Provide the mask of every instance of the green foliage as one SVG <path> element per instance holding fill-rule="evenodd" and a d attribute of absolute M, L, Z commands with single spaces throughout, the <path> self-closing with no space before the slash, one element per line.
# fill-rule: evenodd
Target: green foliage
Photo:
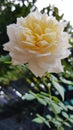
<path fill-rule="evenodd" d="M 19 17 L 23 16 L 24 18 L 29 13 L 31 9 L 33 10 L 37 9 L 36 8 L 34 4 L 36 0 L 32 0 L 32 2 L 30 2 L 27 0 L 26 1 L 25 3 L 25 0 L 21 0 L 20 2 L 18 1 L 17 5 L 15 1 L 4 0 L 0 1 L 0 2 L 0 52 L 1 54 L 5 54 L 5 52 L 3 50 L 2 44 L 6 43 L 8 40 L 8 38 L 6 30 L 6 26 L 12 23 L 15 23 L 16 22 L 16 18 Z"/>
<path fill-rule="evenodd" d="M 50 5 L 47 7 L 42 9 L 41 11 L 42 13 L 47 12 L 47 14 L 51 16 L 51 15 L 55 16 L 58 21 L 60 21 L 63 17 L 64 14 L 60 15 L 59 16 L 59 11 L 57 7 L 53 7 Z"/>
<path fill-rule="evenodd" d="M 11 59 L 9 55 L 5 55 L 7 56 L 1 56 L 0 59 L 0 69 L 1 67 L 0 76 L 0 85 L 4 86 L 9 84 L 11 80 L 12 81 L 18 79 L 22 77 L 26 71 L 26 69 L 25 65 L 13 66 L 11 64 Z"/>
<path fill-rule="evenodd" d="M 42 123 L 46 124 L 50 129 L 52 123 L 54 127 L 55 126 L 57 129 L 58 130 L 64 127 L 64 125 L 69 126 L 67 127 L 71 127 L 70 123 L 73 123 L 73 115 L 71 115 L 68 113 L 69 109 L 69 107 L 72 107 L 70 106 L 68 107 L 66 106 L 56 97 L 56 100 L 54 100 L 53 96 L 48 93 L 38 93 L 36 94 L 30 91 L 30 93 L 24 96 L 25 98 L 25 100 L 32 100 L 37 99 L 38 103 L 42 104 L 44 107 L 43 114 L 45 111 L 45 106 L 47 106 L 47 108 L 50 108 L 50 114 L 52 110 L 53 114 L 53 115 L 48 114 L 44 114 L 43 116 L 39 114 L 36 114 L 36 118 L 32 120 L 37 123 L 39 123 L 41 124 Z M 39 99 L 41 99 L 40 101 L 39 103 Z M 73 107 L 72 108 L 73 110 Z"/>

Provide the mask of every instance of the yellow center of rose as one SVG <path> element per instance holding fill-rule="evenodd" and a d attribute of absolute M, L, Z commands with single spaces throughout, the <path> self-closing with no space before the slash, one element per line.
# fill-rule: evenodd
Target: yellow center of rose
<path fill-rule="evenodd" d="M 23 35 L 22 33 L 21 36 L 21 42 L 20 44 L 21 48 L 24 48 L 29 50 L 33 52 L 34 51 L 38 52 L 38 53 L 42 54 L 50 52 L 53 52 L 55 49 L 58 43 L 59 37 L 61 33 L 60 30 L 57 25 L 53 20 L 49 19 L 47 19 L 47 18 L 44 14 L 41 19 L 37 19 L 37 18 L 33 16 L 34 17 L 28 16 L 25 20 L 24 18 L 24 22 L 22 26 L 24 27 Z"/>

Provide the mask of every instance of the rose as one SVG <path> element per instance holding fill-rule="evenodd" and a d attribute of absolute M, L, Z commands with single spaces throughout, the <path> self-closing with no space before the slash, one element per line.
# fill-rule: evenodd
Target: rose
<path fill-rule="evenodd" d="M 64 26 L 65 28 L 64 22 L 58 22 L 54 17 L 50 17 L 46 14 L 41 14 L 40 12 L 36 11 L 35 12 L 31 12 L 27 17 L 23 18 L 24 17 L 18 18 L 17 17 L 17 22 L 16 24 L 12 24 L 8 26 L 7 27 L 7 31 L 9 38 L 9 42 L 5 44 L 4 45 L 4 50 L 5 50 L 9 51 L 12 58 L 12 64 L 16 65 L 21 64 L 28 63 L 28 67 L 36 76 L 40 76 L 41 77 L 46 71 L 50 72 L 54 72 L 57 73 L 63 71 L 63 67 L 61 63 L 61 59 L 63 59 L 69 56 L 70 52 L 68 49 L 70 46 L 68 43 L 69 35 L 65 32 L 64 31 Z"/>

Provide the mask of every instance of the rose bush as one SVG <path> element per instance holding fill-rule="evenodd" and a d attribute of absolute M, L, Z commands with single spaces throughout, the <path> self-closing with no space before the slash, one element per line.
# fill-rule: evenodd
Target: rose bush
<path fill-rule="evenodd" d="M 36 76 L 40 76 L 40 77 L 46 73 L 44 72 L 57 72 L 55 73 L 61 72 L 63 71 L 63 67 L 61 63 L 61 59 L 63 59 L 69 56 L 70 54 L 70 52 L 68 48 L 70 47 L 69 42 L 68 44 L 69 34 L 63 31 L 65 26 L 64 22 L 59 22 L 53 17 L 48 16 L 46 13 L 42 14 L 40 12 L 36 11 L 35 12 L 31 12 L 27 17 L 23 18 L 24 17 L 18 18 L 17 17 L 17 22 L 16 24 L 12 24 L 7 26 L 7 33 L 9 37 L 9 42 L 5 44 L 4 45 L 4 50 L 5 50 L 9 51 L 12 58 L 12 64 L 16 65 L 21 64 L 28 63 L 28 67 Z"/>

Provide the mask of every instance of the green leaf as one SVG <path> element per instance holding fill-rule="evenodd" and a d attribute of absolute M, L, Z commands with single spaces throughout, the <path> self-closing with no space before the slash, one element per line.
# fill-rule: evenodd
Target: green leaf
<path fill-rule="evenodd" d="M 58 119 L 56 120 L 62 122 L 64 120 L 59 117 L 55 118 Z"/>
<path fill-rule="evenodd" d="M 67 107 L 61 102 L 59 102 L 59 104 L 61 107 L 62 108 L 66 111 L 67 111 Z"/>
<path fill-rule="evenodd" d="M 69 118 L 68 120 L 72 123 L 73 123 L 73 119 Z"/>
<path fill-rule="evenodd" d="M 73 106 L 69 105 L 67 105 L 67 108 L 73 111 Z"/>
<path fill-rule="evenodd" d="M 61 126 L 61 122 L 57 121 L 58 120 L 54 120 L 52 121 L 55 125 L 60 127 Z"/>
<path fill-rule="evenodd" d="M 43 122 L 50 128 L 51 127 L 48 121 L 46 120 Z"/>
<path fill-rule="evenodd" d="M 43 123 L 45 123 L 50 129 L 50 125 L 48 121 L 43 117 L 38 114 L 36 114 L 37 117 L 41 119 Z"/>
<path fill-rule="evenodd" d="M 55 81 L 59 81 L 58 80 L 55 76 L 51 74 L 51 75 L 50 79 Z"/>
<path fill-rule="evenodd" d="M 36 114 L 37 117 L 44 121 L 45 121 L 45 118 L 38 114 Z"/>
<path fill-rule="evenodd" d="M 69 118 L 68 114 L 66 112 L 62 112 L 62 114 L 65 118 Z"/>
<path fill-rule="evenodd" d="M 71 127 L 71 125 L 67 122 L 63 122 L 63 124 L 69 127 Z"/>
<path fill-rule="evenodd" d="M 52 99 L 57 103 L 61 102 L 60 101 L 56 96 L 52 96 Z"/>
<path fill-rule="evenodd" d="M 64 101 L 64 88 L 57 82 L 53 80 L 52 79 L 52 83 L 55 89 L 58 91 Z"/>
<path fill-rule="evenodd" d="M 52 120 L 52 117 L 50 115 L 46 115 L 46 118 L 50 120 Z"/>
<path fill-rule="evenodd" d="M 36 118 L 31 121 L 41 124 L 42 122 L 43 124 L 43 119 L 42 121 L 39 117 L 36 117 Z"/>
<path fill-rule="evenodd" d="M 36 98 L 32 95 L 30 94 L 25 94 L 24 97 L 26 100 L 34 100 Z"/>
<path fill-rule="evenodd" d="M 62 127 L 59 127 L 59 130 L 66 130 Z"/>
<path fill-rule="evenodd" d="M 38 98 L 37 97 L 38 102 L 45 106 L 47 105 L 47 103 L 44 99 Z"/>
<path fill-rule="evenodd" d="M 5 55 L 7 56 L 1 56 L 0 58 L 0 62 L 6 63 L 9 64 L 11 63 L 11 59 L 9 55 Z"/>
<path fill-rule="evenodd" d="M 59 113 L 61 112 L 61 107 L 56 104 L 53 102 L 52 101 L 51 105 L 54 112 L 58 114 Z"/>
<path fill-rule="evenodd" d="M 66 78 L 60 77 L 60 80 L 64 83 L 69 85 L 73 85 L 73 82 L 69 80 L 64 79 Z"/>
<path fill-rule="evenodd" d="M 41 92 L 40 93 L 44 96 L 49 97 L 49 93 Z"/>
<path fill-rule="evenodd" d="M 69 115 L 71 116 L 69 117 L 73 119 L 73 115 Z"/>
<path fill-rule="evenodd" d="M 48 121 L 43 117 L 38 114 L 36 114 L 37 118 L 39 118 L 40 119 L 42 123 L 45 123 L 50 129 L 50 125 Z"/>

